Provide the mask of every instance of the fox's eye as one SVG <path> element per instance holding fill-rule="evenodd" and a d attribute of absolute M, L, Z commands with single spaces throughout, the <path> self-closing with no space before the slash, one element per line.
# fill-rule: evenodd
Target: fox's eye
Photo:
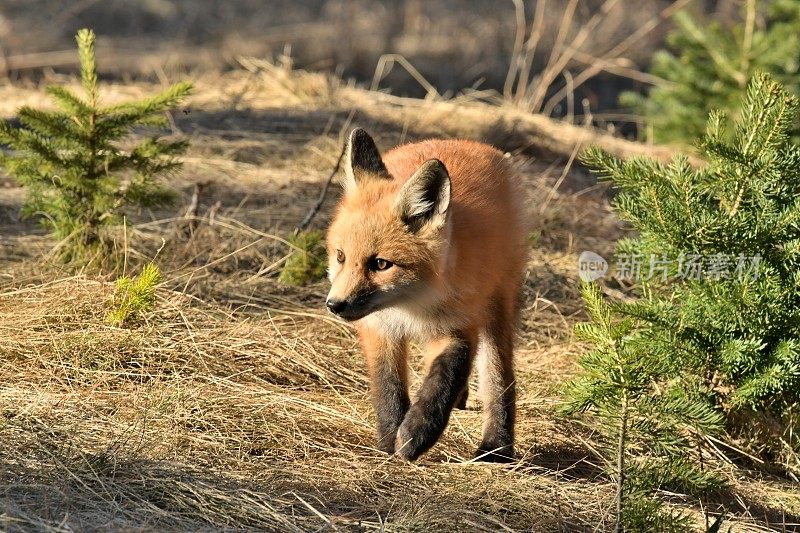
<path fill-rule="evenodd" d="M 338 263 L 340 264 L 344 263 L 345 259 L 345 255 L 343 251 L 341 250 L 337 250 L 336 253 L 336 258 Z"/>
<path fill-rule="evenodd" d="M 376 258 L 374 262 L 375 268 L 376 270 L 383 271 L 388 269 L 392 267 L 393 263 L 387 260 L 380 258 Z"/>

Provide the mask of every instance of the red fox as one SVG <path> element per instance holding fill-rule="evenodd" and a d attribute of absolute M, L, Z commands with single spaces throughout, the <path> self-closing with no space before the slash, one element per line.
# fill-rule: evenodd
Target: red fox
<path fill-rule="evenodd" d="M 500 151 L 482 143 L 459 140 L 431 140 L 400 146 L 381 156 L 372 138 L 363 129 L 355 129 L 348 138 L 344 158 L 344 192 L 327 235 L 331 287 L 326 303 L 329 310 L 355 325 L 368 362 L 371 396 L 377 416 L 378 448 L 412 461 L 433 446 L 443 432 L 454 407 L 465 408 L 468 379 L 474 359 L 478 361 L 484 417 L 482 441 L 474 457 L 479 460 L 505 462 L 513 459 L 515 404 L 513 346 L 520 288 L 527 259 L 527 231 L 521 196 L 508 161 Z M 427 349 L 427 372 L 413 405 L 409 400 L 406 357 L 409 338 L 424 343 Z"/>

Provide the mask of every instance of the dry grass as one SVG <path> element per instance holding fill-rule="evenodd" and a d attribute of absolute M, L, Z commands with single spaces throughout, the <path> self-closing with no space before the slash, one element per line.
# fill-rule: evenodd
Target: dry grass
<path fill-rule="evenodd" d="M 521 449 L 525 457 L 512 470 L 464 463 L 476 444 L 480 424 L 477 410 L 457 413 L 443 442 L 419 465 L 404 465 L 373 450 L 372 413 L 368 403 L 362 363 L 350 331 L 315 311 L 230 313 L 165 288 L 159 292 L 159 310 L 135 330 L 109 327 L 104 319 L 113 285 L 81 277 L 73 277 L 2 294 L 0 312 L 5 318 L 0 335 L 3 419 L 0 429 L 4 483 L 4 527 L 141 528 L 256 527 L 270 529 L 314 529 L 327 524 L 378 529 L 382 523 L 395 529 L 462 528 L 496 530 L 500 522 L 514 529 L 552 529 L 560 523 L 584 527 L 602 519 L 607 491 L 602 480 L 575 480 L 566 492 L 559 481 L 558 464 L 537 465 L 542 438 L 568 457 L 562 467 L 581 461 L 580 451 L 548 413 L 552 399 L 542 396 L 542 385 L 534 384 L 522 400 Z M 562 517 L 550 513 L 552 497 L 560 499 Z"/>
<path fill-rule="evenodd" d="M 195 183 L 207 183 L 195 219 L 183 219 L 181 211 L 133 214 L 133 225 L 121 241 L 132 273 L 154 256 L 165 274 L 155 311 L 134 328 L 114 328 L 105 321 L 113 280 L 69 274 L 42 257 L 53 243 L 10 217 L 21 196 L 15 187 L 0 189 L 0 261 L 0 529 L 15 531 L 256 529 L 288 531 L 328 530 L 449 531 L 602 531 L 611 527 L 612 486 L 601 476 L 591 431 L 554 416 L 557 384 L 572 371 L 581 347 L 572 341 L 571 326 L 584 315 L 577 291 L 576 257 L 585 248 L 608 255 L 621 231 L 604 195 L 581 169 L 567 165 L 581 139 L 564 128 L 560 150 L 540 150 L 535 137 L 496 108 L 477 102 L 409 102 L 334 85 L 327 79 L 249 63 L 251 71 L 201 79 L 187 114 L 176 113 L 173 127 L 194 140 L 183 173 L 174 180 L 186 203 Z M 417 464 L 404 464 L 373 449 L 373 413 L 369 404 L 363 361 L 350 328 L 322 312 L 325 282 L 294 289 L 278 284 L 276 275 L 288 251 L 284 238 L 315 201 L 321 184 L 339 153 L 339 132 L 349 119 L 375 132 L 382 146 L 433 134 L 490 138 L 513 153 L 529 192 L 537 234 L 524 290 L 524 307 L 518 343 L 519 421 L 518 461 L 507 467 L 469 462 L 481 430 L 478 406 L 455 413 L 443 439 Z M 731 531 L 761 531 L 791 523 L 800 512 L 796 485 L 730 464 L 722 456 L 714 460 L 729 473 L 733 489 L 709 510 L 729 509 Z M 40 91 L 2 87 L 2 115 L 21 101 L 40 101 Z M 682 495 L 664 494 L 665 500 L 703 520 L 700 504 Z M 106 93 L 107 100 L 150 91 L 147 85 L 114 86 Z M 324 205 L 313 225 L 325 226 L 335 194 Z"/>
<path fill-rule="evenodd" d="M 671 5 L 672 0 L 642 0 L 638 2 L 555 0 L 538 2 L 540 26 L 535 42 L 519 37 L 523 50 L 516 50 L 514 35 L 520 24 L 515 19 L 515 3 L 509 0 L 492 3 L 475 0 L 385 0 L 377 4 L 363 0 L 313 0 L 260 2 L 252 0 L 232 0 L 222 3 L 205 0 L 5 0 L 0 8 L 0 75 L 33 79 L 51 67 L 61 73 L 76 68 L 72 37 L 79 27 L 91 27 L 100 35 L 101 72 L 153 78 L 176 72 L 227 70 L 239 55 L 266 57 L 281 53 L 288 44 L 299 66 L 331 72 L 339 71 L 362 82 L 383 77 L 376 67 L 384 54 L 396 54 L 400 63 L 407 61 L 414 67 L 386 70 L 380 85 L 408 95 L 423 96 L 426 91 L 408 70 L 416 70 L 442 93 L 453 93 L 469 87 L 502 90 L 510 63 L 525 63 L 527 75 L 519 82 L 526 86 L 540 72 L 543 83 L 534 84 L 551 95 L 566 86 L 562 71 L 574 74 L 578 108 L 583 97 L 591 101 L 591 112 L 616 107 L 616 92 L 631 85 L 626 72 L 642 68 L 662 42 L 667 25 L 659 23 L 658 14 Z M 618 73 L 584 88 L 580 83 L 588 69 L 599 66 L 592 76 L 603 70 Z M 615 44 L 632 35 L 639 35 L 633 46 L 620 50 Z M 540 107 L 545 95 L 536 96 Z M 527 54 L 535 43 L 536 54 Z"/>

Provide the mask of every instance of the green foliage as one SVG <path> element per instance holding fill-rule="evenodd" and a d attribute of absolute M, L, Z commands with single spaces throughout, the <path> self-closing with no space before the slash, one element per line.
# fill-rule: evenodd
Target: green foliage
<path fill-rule="evenodd" d="M 28 192 L 22 215 L 37 217 L 62 243 L 59 248 L 62 260 L 82 265 L 103 262 L 111 247 L 106 231 L 120 223 L 125 207 L 151 207 L 163 205 L 172 199 L 173 194 L 155 181 L 158 176 L 173 172 L 181 166 L 176 157 L 188 147 L 185 141 L 165 141 L 154 135 L 135 143 L 129 137 L 134 128 L 145 126 L 163 127 L 166 123 L 165 111 L 181 102 L 192 90 L 188 82 L 179 83 L 152 98 L 105 107 L 100 105 L 94 44 L 95 36 L 91 30 L 83 29 L 77 35 L 84 98 L 63 87 L 51 86 L 46 90 L 58 108 L 52 112 L 24 106 L 18 110 L 20 129 L 0 119 L 0 141 L 12 148 L 9 153 L 0 152 L 0 163 Z"/>
<path fill-rule="evenodd" d="M 690 518 L 684 514 L 667 510 L 661 502 L 640 492 L 634 492 L 627 496 L 621 518 L 619 531 L 642 532 L 681 533 L 692 531 Z"/>
<path fill-rule="evenodd" d="M 592 321 L 576 325 L 575 334 L 594 348 L 580 359 L 581 372 L 565 385 L 563 411 L 569 415 L 587 411 L 593 418 L 592 428 L 600 433 L 607 472 L 617 482 L 618 520 L 626 531 L 686 531 L 689 518 L 665 510 L 653 496 L 654 491 L 661 489 L 680 490 L 701 496 L 720 484 L 720 478 L 696 465 L 687 451 L 697 449 L 694 437 L 698 434 L 712 434 L 720 431 L 722 418 L 697 391 L 691 379 L 687 380 L 671 357 L 658 348 L 664 344 L 652 338 L 663 333 L 643 326 L 638 318 L 622 318 L 604 301 L 596 284 L 583 284 L 581 291 Z"/>
<path fill-rule="evenodd" d="M 288 241 L 292 248 L 292 253 L 287 259 L 279 276 L 281 282 L 290 285 L 299 286 L 325 278 L 327 269 L 326 258 L 326 251 L 324 243 L 324 236 L 320 230 L 308 230 L 289 237 Z"/>
<path fill-rule="evenodd" d="M 156 301 L 155 291 L 162 278 L 159 268 L 153 263 L 148 263 L 137 277 L 131 278 L 124 276 L 117 279 L 115 293 L 111 303 L 112 309 L 107 316 L 107 321 L 111 324 L 117 326 L 123 326 L 141 318 L 145 312 L 153 311 Z"/>
<path fill-rule="evenodd" d="M 679 12 L 675 18 L 676 29 L 668 36 L 669 50 L 657 51 L 652 60 L 651 73 L 665 81 L 655 86 L 646 98 L 637 93 L 623 93 L 620 104 L 633 108 L 644 117 L 655 142 L 685 143 L 689 140 L 698 138 L 703 134 L 706 116 L 715 108 L 733 114 L 739 109 L 748 83 L 757 71 L 767 72 L 794 94 L 800 94 L 800 4 L 795 0 L 744 0 L 741 22 L 729 28 L 714 20 L 698 20 L 697 15 L 686 12 Z"/>
<path fill-rule="evenodd" d="M 642 280 L 639 286 L 645 297 L 636 303 L 619 307 L 623 314 L 648 325 L 648 350 L 665 358 L 668 364 L 697 379 L 699 390 L 727 413 L 730 428 L 744 433 L 762 425 L 776 444 L 773 449 L 799 449 L 797 413 L 800 402 L 800 146 L 790 139 L 799 102 L 765 74 L 754 76 L 732 132 L 727 134 L 728 118 L 721 112 L 712 113 L 699 147 L 708 164 L 704 168 L 692 169 L 685 158 L 677 158 L 670 166 L 638 157 L 624 162 L 595 148 L 585 153 L 584 162 L 612 181 L 620 191 L 613 204 L 620 216 L 636 230 L 640 237 L 619 242 L 618 252 L 643 258 L 667 259 L 674 266 L 685 262 L 689 256 L 704 258 L 706 275 L 678 278 L 673 268 L 668 283 L 660 279 Z M 730 266 L 725 275 L 710 275 L 712 263 L 728 257 Z"/>

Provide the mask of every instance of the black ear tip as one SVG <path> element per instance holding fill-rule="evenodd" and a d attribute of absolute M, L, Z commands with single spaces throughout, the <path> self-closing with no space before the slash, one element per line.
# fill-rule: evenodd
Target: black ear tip
<path fill-rule="evenodd" d="M 447 175 L 448 171 L 446 165 L 440 160 L 436 158 L 433 158 L 426 161 L 423 165 L 428 169 L 435 172 L 440 173 Z"/>
<path fill-rule="evenodd" d="M 356 172 L 365 171 L 374 175 L 385 177 L 389 177 L 388 173 L 380 155 L 380 152 L 373 138 L 362 128 L 356 128 L 351 131 L 348 144 L 346 148 L 348 152 L 348 162 L 352 172 Z"/>
<path fill-rule="evenodd" d="M 371 140 L 371 136 L 363 128 L 357 127 L 351 131 L 350 135 L 350 139 L 351 143 L 356 142 L 362 141 L 367 139 Z"/>

